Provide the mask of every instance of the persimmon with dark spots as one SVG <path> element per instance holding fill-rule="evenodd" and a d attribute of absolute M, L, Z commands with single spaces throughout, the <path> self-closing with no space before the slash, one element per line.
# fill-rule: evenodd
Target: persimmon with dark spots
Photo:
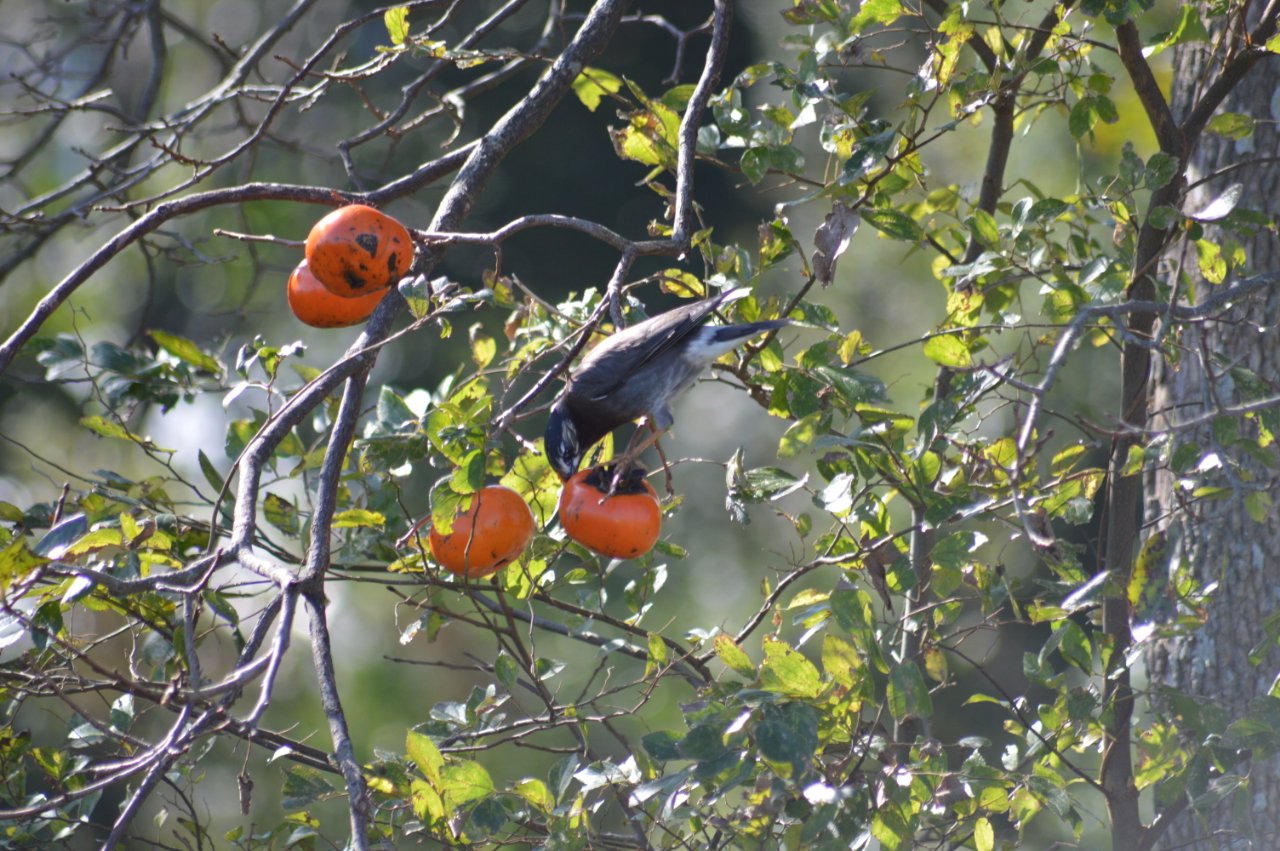
<path fill-rule="evenodd" d="M 609 464 L 577 472 L 565 482 L 559 502 L 560 523 L 569 537 L 596 553 L 613 558 L 637 558 L 648 552 L 655 544 L 661 531 L 661 510 L 656 492 L 645 478 L 646 470 L 637 466 L 625 473 L 614 488 L 614 469 Z"/>
<path fill-rule="evenodd" d="M 306 259 L 315 277 L 335 295 L 350 298 L 361 297 L 394 284 L 409 270 L 414 254 L 414 246 L 408 230 L 396 219 L 366 205 L 354 204 L 338 208 L 321 219 L 312 228 L 306 241 Z"/>
<path fill-rule="evenodd" d="M 519 558 L 533 537 L 535 529 L 534 517 L 528 505 L 516 491 L 501 485 L 491 485 L 483 488 L 475 494 L 467 510 L 456 515 L 449 533 L 441 534 L 432 526 L 429 537 L 429 549 L 434 559 L 448 572 L 474 579 L 489 576 Z M 432 522 L 429 515 L 419 524 Z"/>
<path fill-rule="evenodd" d="M 336 295 L 323 285 L 311 272 L 307 262 L 303 259 L 290 275 L 287 286 L 287 300 L 290 308 L 298 319 L 309 326 L 321 328 L 335 328 L 352 326 L 366 321 L 390 289 L 384 288 L 353 299 Z"/>

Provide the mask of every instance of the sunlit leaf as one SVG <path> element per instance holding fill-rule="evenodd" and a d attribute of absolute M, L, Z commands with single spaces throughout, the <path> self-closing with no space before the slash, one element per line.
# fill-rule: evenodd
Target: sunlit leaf
<path fill-rule="evenodd" d="M 621 79 L 615 75 L 602 69 L 593 67 L 587 67 L 576 77 L 572 85 L 574 93 L 588 110 L 594 112 L 604 97 L 618 92 L 622 87 L 623 83 Z"/>
<path fill-rule="evenodd" d="M 1157 41 L 1142 49 L 1143 56 L 1148 58 L 1157 55 L 1170 47 L 1193 41 L 1207 41 L 1209 37 L 1208 31 L 1201 19 L 1199 7 L 1184 4 L 1181 8 L 1181 15 L 1178 22 L 1172 30 L 1156 37 Z"/>
<path fill-rule="evenodd" d="M 406 737 L 406 754 L 433 785 L 439 787 L 441 783 L 441 770 L 444 764 L 444 757 L 432 739 L 426 735 L 414 730 L 408 730 Z"/>
<path fill-rule="evenodd" d="M 923 346 L 924 355 L 939 365 L 957 368 L 963 368 L 972 365 L 972 356 L 968 347 L 957 335 L 951 334 L 934 335 L 926 340 Z"/>
<path fill-rule="evenodd" d="M 217 359 L 202 351 L 196 343 L 184 337 L 159 330 L 153 329 L 146 333 L 165 351 L 176 358 L 212 375 L 221 375 L 222 367 Z"/>
<path fill-rule="evenodd" d="M 402 45 L 408 37 L 409 31 L 408 17 L 409 11 L 407 7 L 394 7 L 384 12 L 384 24 L 387 30 L 389 38 L 393 45 Z"/>
<path fill-rule="evenodd" d="M 444 804 L 447 811 L 452 811 L 464 804 L 486 797 L 494 792 L 494 786 L 489 774 L 479 763 L 470 760 L 446 765 L 441 770 L 440 782 Z"/>
<path fill-rule="evenodd" d="M 866 222 L 892 239 L 910 242 L 920 242 L 924 237 L 924 231 L 915 220 L 906 214 L 894 208 L 880 208 L 863 211 L 862 217 Z"/>
<path fill-rule="evenodd" d="M 767 639 L 764 645 L 765 657 L 760 669 L 760 679 L 762 688 L 789 696 L 803 698 L 814 698 L 821 691 L 821 678 L 817 669 L 807 658 L 784 642 L 773 639 Z"/>
<path fill-rule="evenodd" d="M 135 435 L 119 422 L 99 415 L 92 415 L 81 418 L 79 424 L 100 436 L 128 441 L 149 450 L 165 453 L 171 453 L 176 450 L 162 448 L 154 444 L 150 439 Z"/>
<path fill-rule="evenodd" d="M 370 510 L 353 508 L 338 512 L 333 516 L 332 528 L 336 529 L 351 528 L 368 528 L 379 529 L 384 528 L 386 520 L 383 514 L 379 512 Z"/>
<path fill-rule="evenodd" d="M 749 680 L 755 679 L 756 669 L 749 656 L 728 635 L 719 634 L 713 641 L 714 650 L 718 658 L 728 667 L 736 673 Z"/>

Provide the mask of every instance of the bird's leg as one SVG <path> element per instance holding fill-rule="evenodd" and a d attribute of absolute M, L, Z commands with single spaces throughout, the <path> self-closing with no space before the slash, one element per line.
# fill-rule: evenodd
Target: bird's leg
<path fill-rule="evenodd" d="M 640 455 L 651 445 L 656 445 L 663 462 L 668 481 L 668 489 L 671 490 L 670 475 L 665 456 L 657 442 L 662 432 L 657 427 L 649 417 L 644 418 L 645 427 L 650 432 L 644 439 L 638 440 L 643 429 L 638 429 L 633 434 L 626 450 L 613 460 L 614 472 L 610 486 L 610 493 L 615 492 L 628 470 L 633 466 Z"/>
<path fill-rule="evenodd" d="M 668 497 L 674 497 L 675 495 L 673 478 L 671 472 L 669 463 L 661 446 L 658 433 L 655 433 L 652 442 L 662 462 L 665 481 L 665 487 Z"/>

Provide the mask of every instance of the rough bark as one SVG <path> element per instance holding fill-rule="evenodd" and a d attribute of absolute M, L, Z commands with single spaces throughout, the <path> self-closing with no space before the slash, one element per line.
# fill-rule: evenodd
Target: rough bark
<path fill-rule="evenodd" d="M 1153 475 L 1148 482 L 1147 520 L 1157 527 L 1167 527 L 1169 517 L 1181 515 L 1172 540 L 1200 583 L 1219 582 L 1202 628 L 1188 637 L 1158 642 L 1147 653 L 1151 687 L 1167 686 L 1210 702 L 1235 719 L 1245 712 L 1250 699 L 1267 692 L 1280 669 L 1280 654 L 1274 644 L 1259 665 L 1251 664 L 1247 654 L 1264 639 L 1263 619 L 1280 609 L 1280 511 L 1270 506 L 1266 522 L 1259 523 L 1246 512 L 1245 497 L 1254 488 L 1280 495 L 1279 473 L 1217 443 L 1211 429 L 1175 434 L 1177 443 L 1194 442 L 1203 454 L 1212 451 L 1239 461 L 1244 469 L 1238 474 L 1226 468 L 1213 473 L 1230 494 L 1224 499 L 1193 502 L 1167 468 Z M 1273 331 L 1280 314 L 1280 295 L 1273 288 L 1217 322 L 1184 330 L 1178 339 L 1182 355 L 1177 365 L 1158 362 L 1155 373 L 1155 426 L 1189 419 L 1239 399 L 1232 381 L 1206 354 L 1214 352 L 1274 383 L 1280 376 L 1280 336 Z M 1190 157 L 1188 210 L 1198 210 L 1235 182 L 1243 185 L 1240 206 L 1262 211 L 1275 221 L 1280 193 L 1280 138 L 1273 123 L 1279 115 L 1280 62 L 1261 61 L 1223 104 L 1223 111 L 1249 114 L 1259 121 L 1252 138 L 1236 141 L 1205 133 Z M 1158 847 L 1188 851 L 1280 847 L 1280 761 L 1250 764 L 1249 793 L 1249 820 L 1224 803 L 1207 819 L 1188 809 L 1172 823 Z M 1210 44 L 1222 50 L 1216 31 L 1212 42 L 1185 46 L 1177 53 L 1172 95 L 1174 115 L 1183 117 L 1222 54 L 1210 55 Z M 1280 269 L 1280 241 L 1264 228 L 1244 244 L 1252 272 Z M 1213 294 L 1214 287 L 1198 275 L 1194 244 L 1174 243 L 1167 261 L 1184 263 L 1193 283 L 1195 302 Z M 1237 167 L 1198 186 L 1197 182 L 1230 166 Z M 1215 241 L 1221 234 L 1207 228 L 1206 237 Z M 1246 435 L 1252 426 L 1247 420 L 1241 424 Z M 1260 161 L 1240 168 L 1254 157 Z"/>

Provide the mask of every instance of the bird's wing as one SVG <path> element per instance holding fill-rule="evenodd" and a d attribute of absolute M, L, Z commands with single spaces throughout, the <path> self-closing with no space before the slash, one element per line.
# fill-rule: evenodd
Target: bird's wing
<path fill-rule="evenodd" d="M 612 335 L 590 352 L 574 376 L 574 391 L 594 400 L 605 398 L 627 382 L 647 365 L 670 351 L 706 322 L 714 311 L 727 302 L 746 294 L 746 290 L 734 290 L 715 298 L 676 308 L 649 318 Z"/>

